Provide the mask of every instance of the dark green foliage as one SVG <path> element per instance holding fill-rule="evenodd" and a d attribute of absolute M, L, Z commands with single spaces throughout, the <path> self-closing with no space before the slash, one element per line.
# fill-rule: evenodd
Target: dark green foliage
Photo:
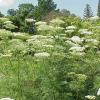
<path fill-rule="evenodd" d="M 40 18 L 41 19 L 37 18 L 40 20 L 47 14 L 50 12 L 55 10 L 57 5 L 52 1 L 54 0 L 38 0 L 38 6 L 37 11 Z"/>
<path fill-rule="evenodd" d="M 30 28 L 31 27 L 26 25 L 26 23 L 25 20 L 27 17 L 30 17 L 30 13 L 34 10 L 34 6 L 32 4 L 20 4 L 18 10 L 14 11 L 10 9 L 10 10 L 8 10 L 8 14 L 11 15 L 12 17 L 9 18 L 11 19 L 16 26 L 18 26 L 18 31 L 21 31 L 21 32 L 28 32 L 27 30 L 29 30 L 27 28 Z M 14 14 L 14 12 L 16 12 L 16 14 L 13 17 L 12 12 Z M 33 28 L 32 30 L 34 30 Z M 32 25 L 31 26 L 32 26 Z M 34 28 L 34 27 L 33 27 Z"/>
<path fill-rule="evenodd" d="M 0 17 L 4 17 L 4 16 L 0 11 Z"/>
<path fill-rule="evenodd" d="M 50 12 L 56 9 L 56 4 L 52 1 L 54 0 L 38 0 L 38 6 L 33 6 L 33 5 L 28 3 L 22 4 L 20 4 L 17 10 L 9 9 L 8 12 L 8 16 L 13 23 L 18 27 L 18 29 L 14 31 L 18 31 L 32 33 L 34 34 L 34 27 L 33 22 L 30 26 L 29 23 L 27 26 L 27 23 L 25 21 L 26 18 L 31 18 L 36 20 L 40 20 L 44 18 L 42 17 L 44 17 Z"/>
<path fill-rule="evenodd" d="M 12 9 L 9 9 L 7 12 L 8 16 L 15 16 L 16 14 L 16 10 Z"/>
<path fill-rule="evenodd" d="M 86 8 L 84 10 L 84 18 L 89 18 L 93 16 L 93 13 L 91 8 L 89 4 L 86 4 Z"/>
<path fill-rule="evenodd" d="M 100 0 L 99 0 L 98 5 L 98 9 L 97 14 L 100 18 Z"/>

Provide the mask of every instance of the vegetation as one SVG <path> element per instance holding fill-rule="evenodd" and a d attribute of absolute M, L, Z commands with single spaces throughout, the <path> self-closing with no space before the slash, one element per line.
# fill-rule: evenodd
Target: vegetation
<path fill-rule="evenodd" d="M 38 6 L 34 6 L 31 4 L 20 4 L 17 10 L 10 9 L 7 16 L 0 17 L 0 96 L 1 100 L 99 100 L 100 98 L 100 40 L 100 18 L 96 16 L 87 18 L 83 20 L 75 15 L 70 13 L 68 10 L 56 10 L 56 4 L 51 0 L 38 0 Z M 45 7 L 49 8 L 45 10 Z"/>
<path fill-rule="evenodd" d="M 89 4 L 86 4 L 86 8 L 84 10 L 84 18 L 89 18 L 93 16 L 93 13 L 91 8 Z"/>
<path fill-rule="evenodd" d="M 99 1 L 98 6 L 98 10 L 97 14 L 100 18 L 100 0 Z"/>

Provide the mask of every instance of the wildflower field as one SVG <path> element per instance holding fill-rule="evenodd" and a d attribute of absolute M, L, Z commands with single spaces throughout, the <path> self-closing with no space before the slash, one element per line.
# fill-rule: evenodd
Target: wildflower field
<path fill-rule="evenodd" d="M 0 100 L 100 100 L 100 0 L 58 0 L 0 0 Z"/>
<path fill-rule="evenodd" d="M 40 21 L 36 22 L 34 20 L 30 19 L 26 19 L 26 21 L 30 22 L 30 23 L 34 21 L 35 29 L 35 33 L 34 35 L 26 33 L 16 32 L 12 32 L 5 29 L 0 29 L 0 98 L 4 98 L 6 99 L 0 99 L 1 100 L 57 100 L 86 100 L 90 98 L 90 100 L 94 99 L 99 100 L 100 91 L 97 90 L 100 88 L 100 22 L 99 24 L 100 20 L 99 18 L 95 20 L 94 19 L 96 18 L 92 18 L 88 20 L 81 20 L 80 18 L 76 17 L 68 17 L 66 18 L 57 18 L 47 22 Z M 9 23 L 5 26 L 7 27 L 12 26 L 10 21 L 4 21 L 4 23 Z M 97 91 L 99 92 L 97 97 Z M 11 97 L 9 98 L 5 98 L 6 97 Z M 14 99 L 9 99 L 12 98 Z"/>

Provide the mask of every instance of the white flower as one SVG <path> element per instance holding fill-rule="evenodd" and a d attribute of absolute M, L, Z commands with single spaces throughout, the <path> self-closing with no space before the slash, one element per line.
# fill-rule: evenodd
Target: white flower
<path fill-rule="evenodd" d="M 88 31 L 88 29 L 81 29 L 79 30 L 80 34 L 87 34 L 89 35 L 94 34 L 90 31 Z"/>
<path fill-rule="evenodd" d="M 43 53 L 35 53 L 34 56 L 38 58 L 40 58 L 49 57 L 50 55 L 50 54 L 46 52 L 41 52 Z"/>
<path fill-rule="evenodd" d="M 7 98 L 4 98 L 0 99 L 1 100 L 13 100 L 15 99 Z"/>
<path fill-rule="evenodd" d="M 37 39 L 46 39 L 47 37 L 48 36 L 40 35 L 34 35 L 29 38 L 36 40 Z"/>
<path fill-rule="evenodd" d="M 58 18 L 51 20 L 50 23 L 55 26 L 57 26 L 61 25 L 65 23 L 64 21 Z"/>
<path fill-rule="evenodd" d="M 69 26 L 65 28 L 68 30 L 73 30 L 78 29 L 74 26 Z"/>
<path fill-rule="evenodd" d="M 77 54 L 77 56 L 81 56 L 85 54 L 84 52 L 79 52 L 73 51 L 69 53 L 76 56 Z"/>
<path fill-rule="evenodd" d="M 35 22 L 36 20 L 29 18 L 25 19 L 26 21 L 32 23 L 30 22 Z"/>
<path fill-rule="evenodd" d="M 100 26 L 96 26 L 95 28 L 100 29 Z"/>
<path fill-rule="evenodd" d="M 95 17 L 90 17 L 91 22 L 92 21 L 95 21 L 99 19 L 99 17 L 97 16 L 93 16 Z"/>
<path fill-rule="evenodd" d="M 55 47 L 52 45 L 43 45 L 43 47 L 51 48 Z"/>
<path fill-rule="evenodd" d="M 73 33 L 75 31 L 71 29 L 72 30 L 65 30 L 65 33 Z"/>
<path fill-rule="evenodd" d="M 100 96 L 100 87 L 97 92 L 97 96 Z"/>
<path fill-rule="evenodd" d="M 46 24 L 42 25 L 39 25 L 37 28 L 38 31 L 53 31 L 54 29 L 52 26 L 48 25 L 44 25 Z"/>
<path fill-rule="evenodd" d="M 85 50 L 85 47 L 75 46 L 72 47 L 68 50 L 72 51 L 81 52 Z"/>
<path fill-rule="evenodd" d="M 34 24 L 38 26 L 41 25 L 46 25 L 48 23 L 41 21 L 39 21 Z"/>
<path fill-rule="evenodd" d="M 73 36 L 71 39 L 72 42 L 77 43 L 82 43 L 82 42 L 81 38 L 77 36 Z"/>
<path fill-rule="evenodd" d="M 86 39 L 86 42 L 90 42 L 96 44 L 98 44 L 100 42 L 95 39 Z"/>
<path fill-rule="evenodd" d="M 88 95 L 84 97 L 90 100 L 95 100 L 96 98 L 96 97 L 92 95 Z"/>
<path fill-rule="evenodd" d="M 5 21 L 9 21 L 9 19 L 4 17 L 0 17 L 0 21 L 5 22 Z"/>
<path fill-rule="evenodd" d="M 12 55 L 12 53 L 8 53 L 10 54 L 2 54 L 1 53 L 0 58 L 5 57 L 11 57 Z"/>
<path fill-rule="evenodd" d="M 18 36 L 25 36 L 25 35 L 19 32 L 17 33 L 13 32 L 13 34 L 11 35 Z"/>
<path fill-rule="evenodd" d="M 12 22 L 10 21 L 5 21 L 4 24 L 12 24 Z"/>
<path fill-rule="evenodd" d="M 55 30 L 60 30 L 58 31 L 63 30 L 65 29 L 62 27 L 58 27 L 60 26 L 56 27 L 55 26 Z"/>
<path fill-rule="evenodd" d="M 78 46 L 78 44 L 76 44 L 71 41 L 68 40 L 66 41 L 65 42 L 72 46 Z"/>

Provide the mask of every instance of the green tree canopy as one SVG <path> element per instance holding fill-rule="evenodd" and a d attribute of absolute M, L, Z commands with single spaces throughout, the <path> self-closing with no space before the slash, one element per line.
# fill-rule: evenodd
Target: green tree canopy
<path fill-rule="evenodd" d="M 100 0 L 99 0 L 98 5 L 98 9 L 97 14 L 100 18 Z"/>
<path fill-rule="evenodd" d="M 89 4 L 86 4 L 86 6 L 84 10 L 84 18 L 89 18 L 93 16 L 93 13 L 91 8 Z"/>

